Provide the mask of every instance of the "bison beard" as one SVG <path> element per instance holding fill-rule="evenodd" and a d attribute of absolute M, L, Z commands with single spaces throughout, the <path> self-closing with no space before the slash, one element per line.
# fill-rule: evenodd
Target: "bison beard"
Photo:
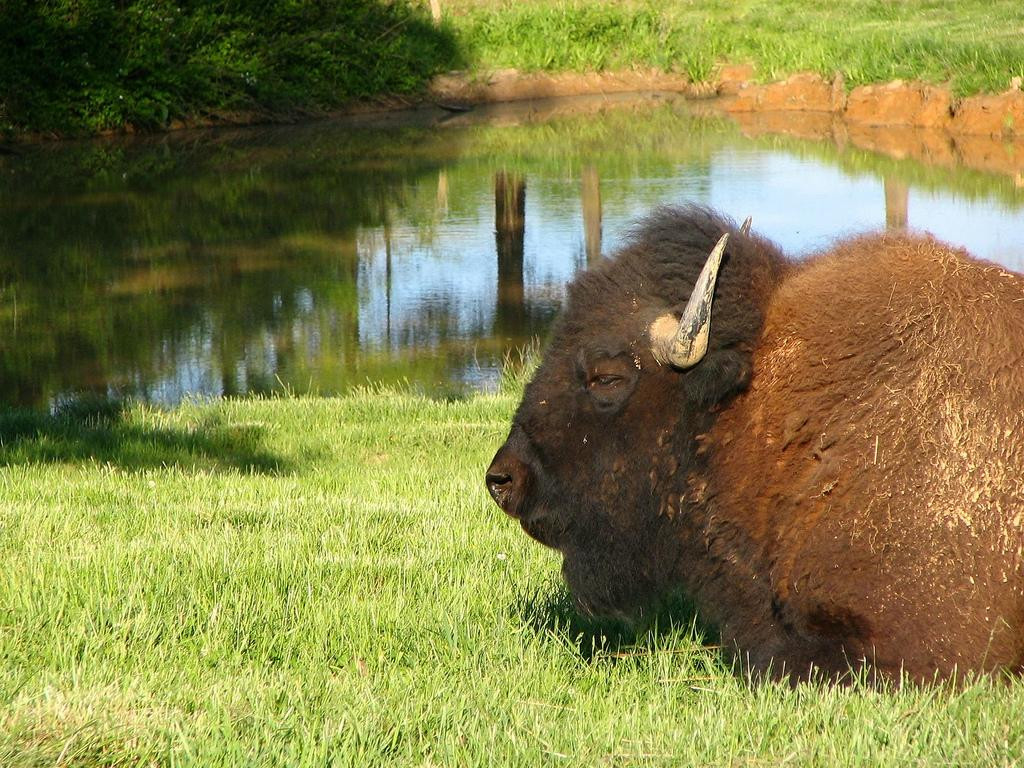
<path fill-rule="evenodd" d="M 562 552 L 564 577 L 583 611 L 627 618 L 680 591 L 755 671 L 796 680 L 819 674 L 840 680 L 864 664 L 873 678 L 931 679 L 969 671 L 1020 670 L 1024 664 L 1024 343 L 1024 279 L 925 237 L 875 235 L 855 238 L 801 264 L 788 261 L 775 246 L 703 208 L 659 210 L 614 258 L 577 278 L 570 287 L 568 305 L 485 480 L 494 500 L 535 539 Z"/>

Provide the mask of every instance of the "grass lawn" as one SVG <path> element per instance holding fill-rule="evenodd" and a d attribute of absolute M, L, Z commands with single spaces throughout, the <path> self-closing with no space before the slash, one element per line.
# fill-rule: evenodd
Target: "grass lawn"
<path fill-rule="evenodd" d="M 1014 76 L 1024 76 L 1024 5 L 1018 0 L 961 0 L 955 4 L 936 0 L 850 0 L 840 3 L 807 2 L 803 0 L 682 0 L 670 3 L 636 0 L 620 3 L 564 0 L 440 0 L 453 21 L 457 36 L 474 67 L 515 67 L 528 70 L 589 70 L 652 66 L 685 72 L 694 80 L 709 79 L 717 62 L 753 62 L 761 79 L 774 80 L 799 71 L 813 71 L 829 77 L 840 70 L 850 85 L 886 81 L 897 78 L 951 83 L 959 94 L 1006 90 Z"/>
<path fill-rule="evenodd" d="M 1024 758 L 1024 683 L 979 683 L 958 691 L 932 687 L 894 693 L 809 687 L 751 686 L 731 673 L 714 647 L 704 647 L 682 613 L 634 636 L 623 627 L 588 623 L 574 616 L 558 578 L 558 558 L 531 542 L 486 497 L 481 474 L 504 435 L 516 401 L 513 392 L 443 403 L 409 394 L 365 391 L 334 399 L 289 398 L 188 405 L 170 413 L 138 408 L 98 416 L 0 417 L 0 558 L 0 766 L 104 765 L 617 765 L 1012 765 Z"/>

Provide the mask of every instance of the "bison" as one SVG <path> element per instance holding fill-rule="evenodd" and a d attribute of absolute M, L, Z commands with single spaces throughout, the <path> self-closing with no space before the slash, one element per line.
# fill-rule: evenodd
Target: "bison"
<path fill-rule="evenodd" d="M 1024 278 L 926 236 L 887 233 L 856 236 L 802 262 L 789 259 L 775 245 L 705 208 L 662 208 L 641 224 L 618 254 L 574 279 L 547 350 L 518 407 L 508 437 L 485 474 L 490 495 L 531 537 L 563 554 L 562 574 L 581 611 L 633 619 L 671 595 L 684 595 L 753 673 L 773 678 L 850 680 L 854 670 L 877 680 L 948 678 L 962 672 L 1022 671 L 1024 662 Z"/>

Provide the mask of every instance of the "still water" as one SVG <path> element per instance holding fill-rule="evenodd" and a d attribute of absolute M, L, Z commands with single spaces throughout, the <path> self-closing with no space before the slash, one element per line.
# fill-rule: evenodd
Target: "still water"
<path fill-rule="evenodd" d="M 726 119 L 693 114 L 683 102 L 620 99 L 614 103 L 587 101 L 524 104 L 451 115 L 436 111 L 367 120 L 29 148 L 0 158 L 0 408 L 52 409 L 81 396 L 128 397 L 170 406 L 187 397 L 281 391 L 335 393 L 360 384 L 405 381 L 430 394 L 446 395 L 496 387 L 505 357 L 545 334 L 573 275 L 620 244 L 635 220 L 658 204 L 691 201 L 712 205 L 739 219 L 751 214 L 755 227 L 798 257 L 825 246 L 838 235 L 887 226 L 926 230 L 1017 271 L 1024 271 L 1024 192 L 1012 177 L 894 159 L 827 142 L 775 137 L 746 138 Z"/>

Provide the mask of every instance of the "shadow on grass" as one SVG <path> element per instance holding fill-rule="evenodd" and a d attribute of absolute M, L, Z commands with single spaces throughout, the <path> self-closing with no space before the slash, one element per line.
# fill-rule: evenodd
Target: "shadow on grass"
<path fill-rule="evenodd" d="M 434 24 L 420 0 L 345 0 L 341 2 L 295 2 L 291 0 L 263 0 L 258 3 L 154 3 L 147 0 L 78 0 L 72 14 L 62 4 L 12 0 L 0 3 L 0 94 L 4 94 L 0 130 L 87 133 L 130 126 L 145 129 L 163 129 L 178 117 L 186 120 L 229 112 L 283 118 L 340 107 L 353 100 L 420 91 L 435 74 L 466 65 L 465 53 L 449 24 Z"/>
<path fill-rule="evenodd" d="M 93 461 L 133 471 L 170 466 L 211 470 L 231 470 L 257 474 L 284 474 L 292 469 L 289 463 L 266 448 L 262 429 L 256 426 L 226 423 L 215 413 L 209 414 L 196 426 L 170 427 L 125 419 L 124 404 L 101 400 L 75 401 L 51 416 L 28 411 L 0 414 L 0 466 L 84 462 Z"/>
<path fill-rule="evenodd" d="M 531 594 L 520 594 L 510 608 L 511 614 L 539 635 L 574 649 L 585 663 L 600 659 L 616 660 L 655 650 L 670 637 L 682 636 L 696 648 L 711 652 L 711 663 L 728 666 L 729 662 L 721 651 L 715 630 L 701 622 L 695 610 L 689 602 L 680 597 L 671 598 L 633 622 L 589 616 L 581 613 L 565 585 L 553 583 L 539 588 Z"/>

